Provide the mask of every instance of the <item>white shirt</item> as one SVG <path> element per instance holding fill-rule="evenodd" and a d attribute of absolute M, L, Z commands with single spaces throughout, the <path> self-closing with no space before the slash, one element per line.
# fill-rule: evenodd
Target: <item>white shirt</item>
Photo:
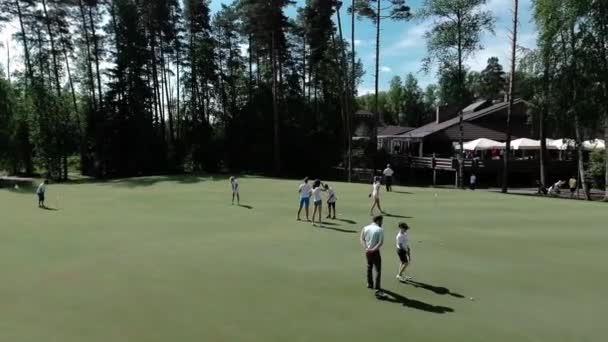
<path fill-rule="evenodd" d="M 474 175 L 473 174 L 470 178 L 470 184 L 476 184 L 477 177 Z"/>
<path fill-rule="evenodd" d="M 308 198 L 310 197 L 311 187 L 309 184 L 305 183 L 304 183 L 299 186 L 299 191 L 301 199 L 302 198 Z"/>
<path fill-rule="evenodd" d="M 390 168 L 386 168 L 383 172 L 383 175 L 388 177 L 392 177 L 394 175 L 394 171 Z"/>
<path fill-rule="evenodd" d="M 328 203 L 335 203 L 337 199 L 335 192 L 331 187 L 328 191 Z"/>
<path fill-rule="evenodd" d="M 397 249 L 405 250 L 409 250 L 409 240 L 407 235 L 407 231 L 406 233 L 402 233 L 400 230 L 396 237 L 396 243 Z"/>
<path fill-rule="evenodd" d="M 383 242 L 384 238 L 384 232 L 383 228 L 379 226 L 375 223 L 373 223 L 363 228 L 363 239 L 365 243 L 366 249 L 370 249 L 374 247 L 379 243 Z"/>
<path fill-rule="evenodd" d="M 43 183 L 41 183 L 37 189 L 37 194 L 44 194 L 46 191 L 46 185 Z"/>
<path fill-rule="evenodd" d="M 375 182 L 372 186 L 372 195 L 374 198 L 378 198 L 380 194 L 381 183 L 379 182 Z"/>
<path fill-rule="evenodd" d="M 314 202 L 322 201 L 321 194 L 322 190 L 323 191 L 321 187 L 318 187 L 312 190 L 312 194 Z"/>
<path fill-rule="evenodd" d="M 236 193 L 240 192 L 239 191 L 239 183 L 237 179 L 234 179 L 231 183 L 231 187 L 233 192 Z"/>

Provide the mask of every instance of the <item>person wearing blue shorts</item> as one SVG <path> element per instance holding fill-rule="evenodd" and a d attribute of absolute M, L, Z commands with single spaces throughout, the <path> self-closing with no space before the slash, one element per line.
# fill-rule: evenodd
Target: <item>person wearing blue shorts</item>
<path fill-rule="evenodd" d="M 310 195 L 311 197 L 312 188 L 308 183 L 309 181 L 307 176 L 299 187 L 298 191 L 300 199 L 300 203 L 298 212 L 297 216 L 297 220 L 300 221 L 301 219 L 300 217 L 302 209 L 305 208 L 306 216 L 307 221 L 310 221 L 309 217 Z"/>

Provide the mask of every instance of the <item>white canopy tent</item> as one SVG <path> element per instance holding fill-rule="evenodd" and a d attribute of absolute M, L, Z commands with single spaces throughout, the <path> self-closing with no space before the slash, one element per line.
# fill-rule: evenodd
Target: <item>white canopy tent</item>
<path fill-rule="evenodd" d="M 560 151 L 564 151 L 568 150 L 575 149 L 576 145 L 576 144 L 575 140 L 571 139 L 547 139 L 547 148 L 553 147 L 553 149 L 556 149 Z"/>
<path fill-rule="evenodd" d="M 503 143 L 489 139 L 484 138 L 480 138 L 469 142 L 465 142 L 463 146 L 464 150 L 471 151 L 480 151 L 498 149 L 505 149 L 505 143 Z"/>
<path fill-rule="evenodd" d="M 601 139 L 594 139 L 596 140 L 591 140 L 583 142 L 583 147 L 584 149 L 589 151 L 600 150 L 605 150 L 606 148 L 605 141 Z"/>
<path fill-rule="evenodd" d="M 512 141 L 511 144 L 511 149 L 516 150 L 539 150 L 540 148 L 540 141 L 526 138 L 520 138 L 522 139 L 517 139 Z"/>

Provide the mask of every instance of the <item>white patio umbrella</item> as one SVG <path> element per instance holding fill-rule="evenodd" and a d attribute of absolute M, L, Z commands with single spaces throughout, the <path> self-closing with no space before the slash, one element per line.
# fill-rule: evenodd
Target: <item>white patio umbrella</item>
<path fill-rule="evenodd" d="M 511 148 L 514 150 L 539 150 L 540 148 L 540 141 L 526 138 L 520 138 L 522 139 L 517 139 L 512 141 L 511 144 Z"/>
<path fill-rule="evenodd" d="M 463 146 L 464 150 L 471 151 L 479 151 L 497 149 L 505 149 L 505 144 L 500 142 L 489 139 L 484 138 L 480 138 L 469 142 L 465 142 Z"/>
<path fill-rule="evenodd" d="M 605 150 L 606 146 L 605 145 L 605 141 L 601 139 L 593 139 L 595 140 L 591 140 L 585 141 L 583 143 L 583 147 L 584 149 L 589 151 L 598 150 Z"/>

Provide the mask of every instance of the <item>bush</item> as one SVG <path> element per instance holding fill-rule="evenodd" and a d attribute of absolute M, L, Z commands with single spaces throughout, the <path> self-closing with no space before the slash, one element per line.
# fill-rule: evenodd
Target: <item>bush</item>
<path fill-rule="evenodd" d="M 592 182 L 594 188 L 601 189 L 605 189 L 605 171 L 606 173 L 605 164 L 605 157 L 603 151 L 593 151 L 590 156 L 590 164 L 588 172 L 588 175 Z"/>

